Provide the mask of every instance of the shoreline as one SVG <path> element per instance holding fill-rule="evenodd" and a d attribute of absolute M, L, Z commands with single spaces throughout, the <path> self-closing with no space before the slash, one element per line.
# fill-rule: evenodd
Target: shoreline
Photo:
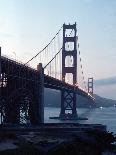
<path fill-rule="evenodd" d="M 116 145 L 112 144 L 114 136 L 113 134 L 101 129 L 95 128 L 94 129 L 86 126 L 82 128 L 82 126 L 80 131 L 79 128 L 80 123 L 75 125 L 73 124 L 61 124 L 63 125 L 55 124 L 47 124 L 40 126 L 41 130 L 37 127 L 32 127 L 25 128 L 14 127 L 5 129 L 5 126 L 2 131 L 0 127 L 0 143 L 5 145 L 6 141 L 6 145 L 11 144 L 12 148 L 14 144 L 14 148 L 11 149 L 1 150 L 0 149 L 0 154 L 3 155 L 7 154 L 8 155 L 28 154 L 30 155 L 39 153 L 40 154 L 45 154 L 52 155 L 50 154 L 60 155 L 64 153 L 66 153 L 69 155 L 76 154 L 74 153 L 78 152 L 78 155 L 81 155 L 82 151 L 88 155 L 86 150 L 89 150 L 89 153 L 93 153 L 94 151 L 94 155 L 99 155 L 104 151 L 108 150 L 111 151 L 116 151 Z M 98 152 L 95 154 L 95 150 Z"/>

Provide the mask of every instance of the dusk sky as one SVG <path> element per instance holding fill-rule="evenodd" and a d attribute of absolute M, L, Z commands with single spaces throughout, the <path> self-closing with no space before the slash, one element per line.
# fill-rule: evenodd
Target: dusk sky
<path fill-rule="evenodd" d="M 69 1 L 65 0 L 7 0 L 0 0 L 0 45 L 2 48 L 2 54 L 8 55 L 13 58 L 15 56 L 14 51 L 16 54 L 16 58 L 25 62 L 33 56 L 47 44 L 52 38 L 62 25 L 65 21 L 66 24 L 70 23 L 72 24 L 76 22 L 77 24 L 77 29 L 79 37 L 80 48 L 85 76 L 88 77 L 94 77 L 96 83 L 95 88 L 95 93 L 108 98 L 116 99 L 116 80 L 113 80 L 113 84 L 111 79 L 116 79 L 116 0 L 73 0 Z M 105 84 L 101 83 L 101 78 L 103 82 L 105 79 Z"/>

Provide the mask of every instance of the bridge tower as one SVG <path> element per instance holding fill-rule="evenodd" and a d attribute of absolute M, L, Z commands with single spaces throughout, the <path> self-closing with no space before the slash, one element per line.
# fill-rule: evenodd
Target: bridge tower
<path fill-rule="evenodd" d="M 62 58 L 62 81 L 66 82 L 66 74 L 68 75 L 70 72 L 72 75 L 72 81 L 74 86 L 77 82 L 77 46 L 76 27 L 76 23 L 72 25 L 68 24 L 70 25 L 63 24 L 63 41 Z M 63 89 L 61 92 L 61 107 L 60 118 L 63 119 L 73 119 L 77 118 L 76 103 L 76 95 L 75 91 L 71 92 L 70 90 Z M 67 66 L 66 63 L 66 57 L 72 57 L 73 59 L 73 65 L 71 66 Z M 67 32 L 70 32 L 70 34 L 67 34 Z M 68 45 L 68 50 L 67 48 Z"/>
<path fill-rule="evenodd" d="M 93 97 L 93 76 L 92 78 L 88 78 L 88 93 L 90 93 Z"/>

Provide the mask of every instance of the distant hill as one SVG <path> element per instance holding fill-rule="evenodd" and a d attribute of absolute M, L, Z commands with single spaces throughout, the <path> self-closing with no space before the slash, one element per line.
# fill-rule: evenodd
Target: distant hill
<path fill-rule="evenodd" d="M 109 99 L 101 97 L 95 94 L 94 97 L 97 99 L 95 101 L 96 107 L 101 107 L 99 106 L 106 107 L 110 107 L 115 105 L 116 107 L 116 100 Z"/>
<path fill-rule="evenodd" d="M 91 106 L 93 108 L 102 107 L 100 106 L 105 107 L 110 107 L 116 105 L 116 100 L 108 99 L 101 97 L 95 94 L 94 97 L 95 97 L 95 101 L 94 103 L 86 98 L 77 95 L 77 107 L 85 108 L 89 108 Z M 61 101 L 60 95 L 60 91 L 48 89 L 45 89 L 44 98 L 44 105 L 48 107 L 60 107 L 61 102 L 60 99 Z"/>

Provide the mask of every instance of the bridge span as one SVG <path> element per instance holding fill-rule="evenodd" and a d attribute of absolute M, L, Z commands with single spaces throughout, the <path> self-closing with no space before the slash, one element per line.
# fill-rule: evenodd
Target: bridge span
<path fill-rule="evenodd" d="M 80 88 L 77 84 L 77 57 L 77 48 L 76 44 L 77 40 L 76 33 L 76 23 L 72 25 L 63 25 L 63 35 L 62 58 L 62 79 L 60 80 L 51 76 L 44 74 L 44 71 L 45 67 L 42 67 L 42 63 L 37 64 L 37 69 L 30 67 L 26 64 L 24 64 L 1 55 L 1 47 L 0 50 L 0 105 L 1 123 L 12 123 L 16 124 L 25 123 L 28 121 L 32 124 L 36 124 L 37 125 L 44 122 L 44 87 L 47 88 L 56 89 L 61 91 L 61 110 L 60 117 L 65 117 L 66 113 L 67 115 L 67 110 L 71 110 L 71 117 L 78 117 L 76 110 L 76 96 L 77 94 L 87 98 L 92 101 L 94 100 L 93 93 L 93 80 L 92 83 L 89 79 L 88 87 L 88 91 L 86 91 Z M 65 64 L 65 58 L 66 56 L 70 56 L 72 55 L 74 59 L 73 66 L 71 67 L 66 67 Z M 65 79 L 65 77 L 67 73 L 72 73 L 73 75 L 73 83 L 71 84 L 67 83 Z M 67 52 L 65 48 L 65 44 L 68 42 L 72 42 L 74 45 L 74 49 Z M 74 36 L 69 36 L 68 38 L 66 34 L 66 29 L 70 29 L 74 31 Z M 54 59 L 57 56 L 55 55 Z"/>

